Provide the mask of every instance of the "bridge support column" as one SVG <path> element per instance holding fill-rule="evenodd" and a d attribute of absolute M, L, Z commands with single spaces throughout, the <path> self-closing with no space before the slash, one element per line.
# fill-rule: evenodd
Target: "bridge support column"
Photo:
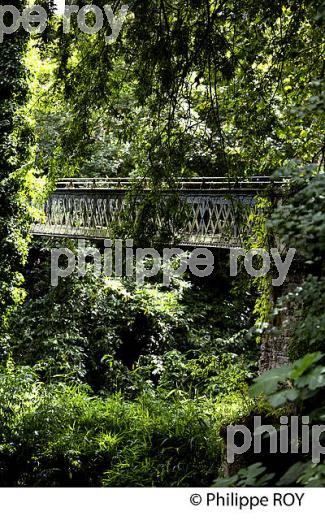
<path fill-rule="evenodd" d="M 299 304 L 293 299 L 281 308 L 278 313 L 271 316 L 270 323 L 268 331 L 264 333 L 262 339 L 261 354 L 259 362 L 259 372 L 261 373 L 280 366 L 289 362 L 289 347 L 293 334 L 293 330 L 301 309 Z M 291 274 L 289 271 L 286 282 L 281 287 L 273 288 L 272 301 L 272 311 L 279 305 L 279 300 L 292 292 L 303 283 L 304 276 L 301 267 L 297 261 L 291 268 Z"/>

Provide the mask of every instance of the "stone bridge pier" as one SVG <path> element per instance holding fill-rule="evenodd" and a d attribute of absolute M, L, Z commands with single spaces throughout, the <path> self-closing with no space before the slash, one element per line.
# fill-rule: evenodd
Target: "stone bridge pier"
<path fill-rule="evenodd" d="M 289 347 L 292 340 L 294 327 L 301 312 L 301 306 L 297 303 L 296 299 L 286 300 L 290 293 L 294 293 L 297 288 L 303 283 L 304 278 L 303 269 L 299 259 L 295 259 L 290 267 L 285 283 L 280 287 L 272 287 L 272 293 L 271 300 L 272 310 L 270 318 L 270 326 L 267 332 L 262 335 L 261 354 L 259 364 L 259 372 L 262 373 L 273 368 L 289 363 Z M 273 313 L 276 308 L 277 312 Z"/>

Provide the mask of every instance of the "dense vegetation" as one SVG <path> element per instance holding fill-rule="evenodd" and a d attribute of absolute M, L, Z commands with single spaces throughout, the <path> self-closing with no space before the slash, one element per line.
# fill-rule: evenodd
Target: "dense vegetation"
<path fill-rule="evenodd" d="M 312 464 L 309 455 L 277 458 L 250 454 L 232 468 L 225 465 L 225 430 L 228 424 L 248 424 L 255 413 L 274 425 L 281 414 L 309 415 L 313 424 L 324 422 L 325 282 L 324 78 L 323 39 L 325 8 L 323 1 L 198 1 L 129 1 L 129 11 L 116 42 L 105 43 L 109 27 L 91 36 L 81 33 L 73 17 L 70 34 L 62 34 L 62 19 L 55 15 L 52 2 L 48 2 L 50 22 L 44 34 L 28 37 L 22 30 L 10 35 L 0 47 L 0 483 L 4 486 L 184 486 L 237 485 L 325 485 L 323 462 Z M 160 225 L 177 216 L 177 199 L 161 216 L 160 190 L 182 177 L 192 178 L 198 175 L 238 178 L 271 175 L 289 178 L 280 206 L 269 205 L 265 217 L 257 218 L 246 247 L 269 245 L 274 240 L 297 249 L 300 281 L 292 291 L 276 299 L 267 276 L 254 281 L 242 270 L 237 278 L 229 278 L 229 255 L 221 251 L 215 253 L 216 269 L 207 280 L 186 276 L 175 278 L 170 287 L 162 287 L 160 274 L 148 284 L 137 284 L 133 279 L 96 278 L 91 262 L 83 279 L 75 274 L 50 286 L 50 251 L 52 247 L 77 246 L 72 240 L 30 239 L 28 224 L 39 215 L 41 204 L 59 177 L 129 177 L 137 194 L 144 183 L 153 189 L 141 204 L 139 219 L 127 214 L 119 235 L 134 237 L 136 245 L 162 245 L 170 238 L 168 226 Z M 261 375 L 254 384 L 263 338 L 280 336 L 286 326 L 291 329 L 289 351 L 292 364 Z M 279 319 L 288 309 L 289 323 Z M 113 8 L 117 13 L 123 3 L 116 1 Z M 13 3 L 21 10 L 24 2 Z"/>

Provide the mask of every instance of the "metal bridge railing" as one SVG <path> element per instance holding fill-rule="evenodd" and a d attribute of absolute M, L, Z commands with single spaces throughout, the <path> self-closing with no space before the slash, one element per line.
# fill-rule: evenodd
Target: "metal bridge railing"
<path fill-rule="evenodd" d="M 256 196 L 268 193 L 279 193 L 283 185 L 283 181 L 275 181 L 267 177 L 254 177 L 250 179 L 229 180 L 221 177 L 196 177 L 190 180 L 182 179 L 175 181 L 173 187 L 167 186 L 161 190 L 161 209 L 172 193 L 177 193 L 184 212 L 184 225 L 176 233 L 179 243 L 185 245 L 204 245 L 214 247 L 241 247 L 244 235 L 250 232 L 250 216 L 256 209 L 254 201 Z M 45 222 L 34 223 L 32 233 L 39 236 L 47 236 L 96 239 L 111 238 L 113 227 L 122 222 L 123 215 L 129 211 L 130 203 L 127 196 L 132 190 L 135 179 L 123 178 L 65 178 L 58 181 L 55 191 L 51 194 L 45 205 Z M 148 179 L 136 179 L 142 182 L 141 190 L 137 189 L 134 201 L 139 203 L 142 199 L 141 193 L 146 194 L 151 190 Z"/>

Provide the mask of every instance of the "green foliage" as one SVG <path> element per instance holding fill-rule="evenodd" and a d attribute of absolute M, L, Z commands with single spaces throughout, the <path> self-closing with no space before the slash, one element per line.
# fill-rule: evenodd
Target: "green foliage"
<path fill-rule="evenodd" d="M 133 0 L 121 34 L 114 45 L 106 45 L 103 31 L 89 37 L 78 30 L 74 16 L 70 35 L 61 35 L 62 21 L 53 15 L 53 2 L 48 2 L 52 20 L 44 35 L 26 49 L 25 33 L 11 34 L 0 48 L 0 318 L 5 326 L 1 329 L 0 410 L 0 476 L 2 485 L 55 485 L 160 486 L 211 485 L 220 467 L 223 455 L 220 428 L 246 418 L 258 404 L 246 396 L 247 385 L 254 373 L 257 354 L 252 326 L 253 305 L 260 329 L 269 326 L 270 280 L 264 277 L 254 288 L 244 278 L 235 286 L 225 282 L 223 275 L 196 288 L 180 280 L 166 291 L 156 282 L 142 287 L 128 281 L 96 280 L 90 270 L 82 281 L 75 276 L 61 282 L 57 288 L 49 288 L 48 269 L 27 271 L 24 289 L 21 267 L 28 254 L 26 236 L 33 213 L 29 207 L 29 199 L 40 205 L 43 196 L 58 176 L 128 176 L 134 180 L 129 214 L 118 231 L 131 233 L 137 243 L 167 243 L 184 220 L 176 195 L 163 206 L 160 191 L 168 187 L 172 193 L 178 178 L 198 175 L 235 177 L 264 176 L 278 170 L 291 177 L 288 192 L 266 226 L 265 212 L 254 215 L 254 230 L 249 247 L 263 247 L 272 233 L 299 253 L 306 276 L 303 285 L 278 304 L 275 314 L 293 301 L 297 303 L 297 320 L 291 348 L 292 359 L 308 352 L 304 359 L 260 377 L 253 389 L 256 394 L 266 393 L 272 406 L 296 407 L 315 421 L 324 420 L 324 371 L 321 355 L 309 352 L 324 349 L 324 174 L 320 171 L 324 162 L 323 120 L 324 98 L 323 33 L 324 1 L 263 1 L 187 2 L 153 0 L 148 3 Z M 256 464 L 222 482 L 229 485 L 324 484 L 324 469 L 303 457 L 280 476 Z M 137 220 L 133 207 L 144 187 L 150 188 L 141 202 Z M 25 66 L 28 70 L 30 95 L 26 103 Z M 44 249 L 36 261 L 47 261 Z M 265 200 L 259 200 L 258 208 L 265 210 Z M 13 2 L 21 10 L 23 2 Z"/>
<path fill-rule="evenodd" d="M 251 395 L 258 397 L 264 396 L 275 410 L 280 408 L 289 416 L 294 415 L 309 417 L 311 433 L 313 426 L 324 423 L 324 408 L 325 368 L 323 364 L 324 338 L 324 232 L 325 228 L 324 195 L 325 191 L 324 174 L 320 165 L 296 162 L 290 162 L 279 172 L 281 176 L 289 177 L 288 191 L 282 203 L 272 214 L 267 226 L 284 246 L 296 248 L 300 263 L 300 284 L 277 302 L 274 313 L 282 312 L 290 310 L 290 322 L 294 329 L 290 349 L 291 358 L 295 360 L 292 364 L 276 368 L 259 376 L 251 390 Z M 300 453 L 293 458 L 282 454 L 282 469 L 265 467 L 261 462 L 239 470 L 234 476 L 216 481 L 216 485 L 227 486 L 245 485 L 254 486 L 274 485 L 283 486 L 297 485 L 308 486 L 324 486 L 324 461 L 322 457 L 319 463 L 312 462 L 311 453 L 307 454 Z M 312 101 L 314 110 L 317 114 L 324 105 L 322 96 L 317 96 Z M 310 102 L 301 109 L 302 115 L 310 112 Z M 310 433 L 309 445 L 312 449 L 315 441 Z M 300 433 L 299 448 L 303 444 Z M 289 448 L 289 453 L 295 453 L 294 449 Z M 318 348 L 323 352 L 314 352 Z M 322 434 L 320 441 L 324 440 Z"/>
<path fill-rule="evenodd" d="M 268 218 L 271 213 L 273 205 L 269 199 L 264 197 L 256 197 L 255 206 L 254 210 L 249 217 L 249 221 L 252 233 L 244 237 L 245 249 L 247 251 L 255 249 L 265 249 L 269 250 L 271 246 L 273 238 L 267 227 Z M 252 285 L 256 287 L 258 295 L 255 302 L 253 313 L 256 317 L 256 325 L 257 331 L 261 334 L 265 328 L 267 328 L 269 319 L 272 311 L 272 275 L 270 272 L 261 277 L 252 279 Z M 261 341 L 261 337 L 257 337 L 258 345 Z"/>
<path fill-rule="evenodd" d="M 289 247 L 295 248 L 299 259 L 300 281 L 296 288 L 289 292 L 287 296 L 279 300 L 275 313 L 282 312 L 289 307 L 296 317 L 290 351 L 291 359 L 297 359 L 308 351 L 323 350 L 325 329 L 324 318 L 324 286 L 325 282 L 324 273 L 325 244 L 324 240 L 325 224 L 325 173 L 315 165 L 303 165 L 299 164 L 291 164 L 280 173 L 284 175 L 290 174 L 290 183 L 288 189 L 288 194 L 283 204 L 275 210 L 269 222 L 269 226 L 276 235 Z"/>
<path fill-rule="evenodd" d="M 102 399 L 90 395 L 86 388 L 69 387 L 63 384 L 47 385 L 38 382 L 36 374 L 26 367 L 16 368 L 11 363 L 1 372 L 0 399 L 1 430 L 0 435 L 1 467 L 1 485 L 84 486 L 104 485 L 111 486 L 173 486 L 210 485 L 221 461 L 222 445 L 218 432 L 221 423 L 222 409 L 218 412 L 218 405 L 209 400 L 160 400 L 144 395 L 134 402 L 123 401 L 118 394 L 107 399 Z M 236 406 L 232 397 L 233 417 L 241 412 L 244 404 L 238 396 Z M 230 417 L 230 406 L 226 414 Z"/>
<path fill-rule="evenodd" d="M 62 20 L 55 20 L 52 25 L 51 42 L 39 53 L 32 49 L 28 62 L 34 85 L 33 101 L 27 107 L 31 127 L 35 136 L 34 164 L 52 179 L 58 176 L 128 176 L 134 179 L 133 204 L 146 177 L 146 185 L 151 188 L 142 202 L 139 218 L 135 221 L 133 210 L 129 214 L 127 229 L 132 231 L 140 244 L 169 239 L 180 223 L 178 202 L 174 199 L 169 207 L 161 207 L 161 188 L 166 185 L 172 190 L 178 177 L 209 176 L 246 177 L 252 175 L 268 175 L 291 159 L 299 158 L 305 162 L 321 162 L 323 158 L 322 119 L 322 54 L 324 50 L 322 24 L 322 2 L 281 1 L 277 3 L 227 0 L 220 5 L 214 2 L 185 2 L 154 0 L 148 3 L 129 1 L 129 11 L 117 42 L 107 46 L 104 35 L 108 28 L 92 36 L 83 34 L 77 26 L 76 17 L 72 17 L 70 34 L 62 35 Z M 264 323 L 269 309 L 269 295 L 264 295 L 257 310 Z M 118 12 L 124 2 L 114 2 L 114 13 Z"/>
<path fill-rule="evenodd" d="M 9 351 L 17 364 L 34 366 L 42 380 L 53 381 L 59 378 L 71 383 L 86 382 L 96 391 L 107 393 L 121 390 L 124 395 L 133 396 L 144 390 L 158 389 L 165 394 L 176 388 L 189 395 L 215 395 L 244 385 L 254 371 L 257 354 L 253 334 L 244 329 L 250 325 L 248 307 L 240 314 L 241 303 L 237 300 L 231 302 L 224 292 L 215 294 L 209 289 L 191 287 L 189 283 L 179 279 L 168 289 L 155 283 L 140 286 L 129 280 L 98 279 L 89 264 L 86 276 L 80 279 L 77 275 L 61 280 L 57 288 L 49 287 L 49 272 L 46 263 L 47 252 L 45 248 L 42 253 L 42 268 L 33 268 L 28 272 L 27 281 L 31 288 L 29 299 L 12 316 L 8 324 L 8 331 L 1 339 L 2 355 L 4 361 Z"/>
<path fill-rule="evenodd" d="M 194 398 L 198 396 L 218 396 L 238 392 L 247 393 L 247 382 L 253 377 L 255 366 L 249 364 L 247 358 L 228 352 L 216 354 L 212 351 L 203 354 L 198 351 L 185 354 L 173 349 L 162 356 L 141 356 L 134 374 L 142 381 L 157 381 L 159 395 L 180 395 Z"/>
<path fill-rule="evenodd" d="M 294 362 L 292 365 L 283 366 L 272 370 L 261 375 L 251 389 L 251 394 L 257 396 L 262 393 L 266 394 L 270 403 L 275 407 L 281 406 L 294 401 L 299 404 L 313 397 L 321 388 L 325 386 L 325 371 L 323 366 L 315 366 L 324 356 L 319 353 L 309 353 L 303 358 Z M 280 391 L 279 386 L 286 386 Z"/>
<path fill-rule="evenodd" d="M 313 426 L 323 424 L 325 417 L 325 367 L 323 361 L 324 355 L 318 352 L 308 354 L 291 364 L 270 370 L 258 377 L 250 390 L 250 394 L 255 397 L 264 396 L 272 407 L 280 409 L 282 415 L 292 416 L 293 410 L 295 415 L 303 416 L 309 418 L 309 446 L 311 451 L 313 444 Z M 280 467 L 269 469 L 259 462 L 248 467 L 240 469 L 234 476 L 216 479 L 215 485 L 228 487 L 237 486 L 249 486 L 256 487 L 268 485 L 275 486 L 305 486 L 309 487 L 324 486 L 325 481 L 324 474 L 324 461 L 322 457 L 319 463 L 312 462 L 311 452 L 307 453 L 300 453 L 294 457 L 281 453 L 282 462 Z M 295 453 L 296 439 L 292 439 L 289 431 L 289 453 Z M 301 432 L 299 429 L 298 449 L 301 449 L 302 441 Z M 324 441 L 324 436 L 320 435 L 320 442 Z"/>
<path fill-rule="evenodd" d="M 322 122 L 319 101 L 322 95 L 319 81 L 322 75 L 323 31 L 323 1 L 298 3 L 294 0 L 275 2 L 246 0 L 241 2 L 227 1 L 222 3 L 162 1 L 154 0 L 148 3 L 129 1 L 129 12 L 117 42 L 106 46 L 102 31 L 90 37 L 81 34 L 74 20 L 72 26 L 72 34 L 58 37 L 55 52 L 58 82 L 62 77 L 67 108 L 71 111 L 71 120 L 65 130 L 66 138 L 63 147 L 73 153 L 73 161 L 81 164 L 83 156 L 98 171 L 98 165 L 102 164 L 107 143 L 107 157 L 115 146 L 118 137 L 120 154 L 117 158 L 120 172 L 134 172 L 141 177 L 144 173 L 157 185 L 172 181 L 176 176 L 194 174 L 241 176 L 270 174 L 288 158 L 299 157 L 307 163 L 322 157 L 323 144 L 320 132 Z M 308 101 L 310 110 L 305 112 L 299 108 Z M 114 12 L 118 11 L 124 2 L 114 3 Z M 115 170 L 116 159 L 112 156 L 110 171 Z"/>
<path fill-rule="evenodd" d="M 325 175 L 318 165 L 314 164 L 303 164 L 295 162 L 289 165 L 278 172 L 278 176 L 290 178 L 289 194 L 284 203 L 277 209 L 273 212 L 272 217 L 269 223 L 269 227 L 279 236 L 288 247 L 296 248 L 297 252 L 309 265 L 313 264 L 317 265 L 324 259 L 325 250 Z"/>
<path fill-rule="evenodd" d="M 214 486 L 219 487 L 264 487 L 268 485 L 274 476 L 274 474 L 268 474 L 266 468 L 265 469 L 261 463 L 255 463 L 246 468 L 241 469 L 234 475 L 230 477 L 219 478 L 214 482 Z"/>
<path fill-rule="evenodd" d="M 20 302 L 23 294 L 20 288 L 22 283 L 21 268 L 23 262 L 26 257 L 26 246 L 24 239 L 26 232 L 26 217 L 19 197 L 20 187 L 20 179 L 13 177 L 13 172 L 24 156 L 27 141 L 14 142 L 12 135 L 15 124 L 20 124 L 15 119 L 18 108 L 25 98 L 26 90 L 25 71 L 23 61 L 23 54 L 25 49 L 26 37 L 24 31 L 20 30 L 11 35 L 6 37 L 6 41 L 0 47 L 0 112 L 1 116 L 0 125 L 0 328 L 11 307 Z M 25 6 L 25 1 L 16 0 L 11 4 L 20 10 Z"/>
<path fill-rule="evenodd" d="M 231 315 L 238 316 L 239 303 L 222 302 L 225 294 L 214 295 L 208 308 L 209 295 L 197 288 L 205 301 L 204 305 L 198 301 L 188 283 L 180 281 L 167 290 L 156 285 L 138 286 L 131 282 L 95 279 L 89 267 L 86 277 L 80 280 L 73 276 L 60 282 L 59 287 L 49 289 L 42 269 L 29 273 L 28 282 L 37 281 L 29 299 L 12 315 L 8 332 L 2 339 L 3 345 L 19 364 L 15 367 L 11 361 L 1 372 L 0 413 L 4 426 L 0 429 L 2 470 L 1 475 L 3 485 L 76 486 L 80 485 L 133 486 L 172 486 L 211 485 L 222 461 L 224 447 L 218 430 L 229 421 L 237 421 L 251 410 L 252 401 L 246 396 L 247 384 L 254 366 L 245 362 L 251 340 L 245 331 L 238 331 L 248 320 L 245 310 L 235 326 Z M 80 385 L 80 381 L 89 383 L 93 389 Z M 228 317 L 223 324 L 223 313 Z M 218 309 L 216 317 L 211 310 Z M 251 364 L 255 356 L 249 356 Z"/>
<path fill-rule="evenodd" d="M 141 353 L 160 352 L 174 347 L 177 343 L 177 338 L 186 332 L 187 325 L 181 306 L 177 305 L 178 291 L 162 291 L 154 287 L 131 287 L 115 281 L 97 280 L 90 269 L 85 279 L 79 279 L 76 275 L 53 288 L 42 297 L 27 302 L 22 309 L 18 309 L 11 321 L 10 346 L 15 359 L 23 364 L 36 364 L 40 373 L 47 378 L 54 376 L 64 375 L 73 381 L 82 381 L 86 370 L 88 379 L 98 388 L 104 386 L 112 390 L 123 387 L 125 374 L 123 364 L 131 368 Z"/>
<path fill-rule="evenodd" d="M 324 400 L 325 378 L 325 367 L 323 363 L 323 355 L 318 352 L 308 354 L 301 359 L 296 361 L 291 365 L 280 369 L 275 369 L 259 377 L 252 389 L 252 394 L 257 395 L 263 392 L 271 404 L 276 407 L 281 406 L 290 405 L 293 401 L 298 408 L 300 414 L 304 416 L 308 416 L 310 421 L 310 426 L 324 422 L 324 416 L 325 404 Z M 318 463 L 312 463 L 310 454 L 306 455 L 301 455 L 299 460 L 288 469 L 280 478 L 278 477 L 277 485 L 284 486 L 296 485 L 313 486 L 323 486 L 325 481 L 324 476 L 323 460 Z M 312 446 L 312 440 L 309 445 Z"/>

